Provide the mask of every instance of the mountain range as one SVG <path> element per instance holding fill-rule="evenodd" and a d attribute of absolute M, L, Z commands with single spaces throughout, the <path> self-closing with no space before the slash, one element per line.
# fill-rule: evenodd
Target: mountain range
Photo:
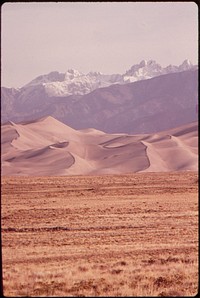
<path fill-rule="evenodd" d="M 82 175 L 93 174 L 97 175 L 106 174 L 116 174 L 138 172 L 159 172 L 197 170 L 198 162 L 198 127 L 197 122 L 195 122 L 169 130 L 152 134 L 139 134 L 135 135 L 123 134 L 109 134 L 93 129 L 79 130 L 75 130 L 51 117 L 44 117 L 31 122 L 20 123 L 8 122 L 2 126 L 2 175 L 44 176 L 57 175 Z"/>
<path fill-rule="evenodd" d="M 198 82 L 198 71 L 197 66 L 193 65 L 189 60 L 185 60 L 180 66 L 169 65 L 163 69 L 155 60 L 143 60 L 138 64 L 134 65 L 122 75 L 118 74 L 107 75 L 97 72 L 91 72 L 85 75 L 75 70 L 69 70 L 65 73 L 53 72 L 46 75 L 42 75 L 33 80 L 20 89 L 1 87 L 1 119 L 2 123 L 9 121 L 19 122 L 22 121 L 29 121 L 46 116 L 51 116 L 76 129 L 92 128 L 109 133 L 152 133 L 186 124 L 197 120 Z"/>
<path fill-rule="evenodd" d="M 186 70 L 197 69 L 197 66 L 192 64 L 187 58 L 182 64 L 178 66 L 170 65 L 164 68 L 154 60 L 143 60 L 138 64 L 133 65 L 132 67 L 123 74 L 115 74 L 107 75 L 100 72 L 89 72 L 88 74 L 84 74 L 78 71 L 79 70 L 70 69 L 65 73 L 60 73 L 56 71 L 51 72 L 48 74 L 39 76 L 24 86 L 23 89 L 26 89 L 32 86 L 43 86 L 46 93 L 50 96 L 57 96 L 55 97 L 74 95 L 82 95 L 87 94 L 94 90 L 98 88 L 105 87 L 115 84 L 124 84 L 137 81 L 151 78 L 165 74 L 177 72 L 181 72 Z"/>

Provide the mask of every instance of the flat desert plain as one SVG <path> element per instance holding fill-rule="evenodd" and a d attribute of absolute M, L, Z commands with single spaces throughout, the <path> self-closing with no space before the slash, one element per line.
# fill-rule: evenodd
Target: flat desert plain
<path fill-rule="evenodd" d="M 117 175 L 86 176 L 34 177 L 2 177 L 2 251 L 4 296 L 20 296 L 195 296 L 198 291 L 198 172 L 189 172 L 140 173 Z"/>

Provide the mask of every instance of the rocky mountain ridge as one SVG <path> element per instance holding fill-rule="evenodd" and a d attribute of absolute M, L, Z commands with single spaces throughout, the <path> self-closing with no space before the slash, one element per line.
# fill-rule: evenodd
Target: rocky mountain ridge
<path fill-rule="evenodd" d="M 195 69 L 198 67 L 191 63 L 187 58 L 182 64 L 178 66 L 170 65 L 164 68 L 154 60 L 143 60 L 138 64 L 133 65 L 132 67 L 123 74 L 113 74 L 109 75 L 98 72 L 90 72 L 87 74 L 82 73 L 77 70 L 73 69 L 69 69 L 66 73 L 60 73 L 57 71 L 50 72 L 49 74 L 42 75 L 36 78 L 20 89 L 25 89 L 35 86 L 43 86 L 46 93 L 50 96 L 57 96 L 82 95 L 87 94 L 94 90 L 98 88 L 107 87 L 114 84 L 124 84 L 141 80 L 149 79 L 158 76 L 170 73 L 179 72 L 187 70 Z"/>

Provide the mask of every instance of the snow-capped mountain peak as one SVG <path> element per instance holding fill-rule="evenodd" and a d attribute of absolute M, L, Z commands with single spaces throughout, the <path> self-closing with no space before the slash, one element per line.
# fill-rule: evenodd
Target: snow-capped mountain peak
<path fill-rule="evenodd" d="M 42 85 L 46 83 L 53 82 L 63 81 L 65 79 L 65 75 L 64 73 L 60 73 L 57 71 L 53 71 L 48 74 L 41 75 L 37 77 L 33 80 L 24 86 L 24 88 L 36 85 Z"/>
<path fill-rule="evenodd" d="M 161 75 L 162 73 L 162 68 L 155 60 L 151 60 L 147 61 L 148 60 L 143 60 L 138 64 L 136 64 L 132 66 L 129 70 L 127 70 L 124 76 L 124 80 L 127 82 L 132 82 L 140 80 L 148 79 L 158 75 Z"/>
<path fill-rule="evenodd" d="M 98 88 L 103 87 L 107 87 L 113 84 L 124 84 L 141 80 L 149 79 L 161 75 L 168 74 L 168 73 L 184 71 L 197 68 L 197 66 L 195 66 L 189 61 L 191 60 L 185 59 L 182 64 L 178 66 L 170 65 L 164 68 L 154 60 L 142 60 L 139 64 L 135 64 L 128 70 L 123 74 L 112 74 L 110 75 L 95 71 L 90 71 L 89 73 L 85 74 L 75 69 L 69 69 L 64 73 L 60 73 L 57 71 L 53 71 L 48 74 L 42 75 L 37 77 L 29 83 L 22 88 L 25 89 L 29 87 L 39 86 L 43 86 L 48 96 L 58 96 L 81 95 L 86 94 Z"/>
<path fill-rule="evenodd" d="M 65 79 L 72 79 L 82 76 L 83 74 L 77 70 L 73 69 L 69 69 L 65 74 Z"/>
<path fill-rule="evenodd" d="M 147 60 L 142 60 L 139 64 L 140 67 L 145 67 L 147 64 L 148 63 Z"/>
<path fill-rule="evenodd" d="M 194 66 L 193 65 L 189 59 L 184 60 L 183 62 L 179 67 L 182 71 L 190 69 Z"/>

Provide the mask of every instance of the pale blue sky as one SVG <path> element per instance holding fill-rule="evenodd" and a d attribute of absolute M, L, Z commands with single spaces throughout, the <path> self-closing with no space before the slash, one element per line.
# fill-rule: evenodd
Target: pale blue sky
<path fill-rule="evenodd" d="M 123 73 L 133 65 L 144 59 L 154 59 L 164 67 L 170 64 L 178 65 L 182 63 L 184 59 L 189 59 L 194 64 L 198 64 L 198 8 L 195 2 L 95 2 L 20 2 L 12 3 L 6 2 L 1 8 L 1 64 L 2 86 L 11 87 L 21 87 L 39 75 L 48 73 L 52 71 L 66 72 L 70 67 L 85 73 L 92 71 L 100 71 L 107 74 L 116 73 Z"/>

